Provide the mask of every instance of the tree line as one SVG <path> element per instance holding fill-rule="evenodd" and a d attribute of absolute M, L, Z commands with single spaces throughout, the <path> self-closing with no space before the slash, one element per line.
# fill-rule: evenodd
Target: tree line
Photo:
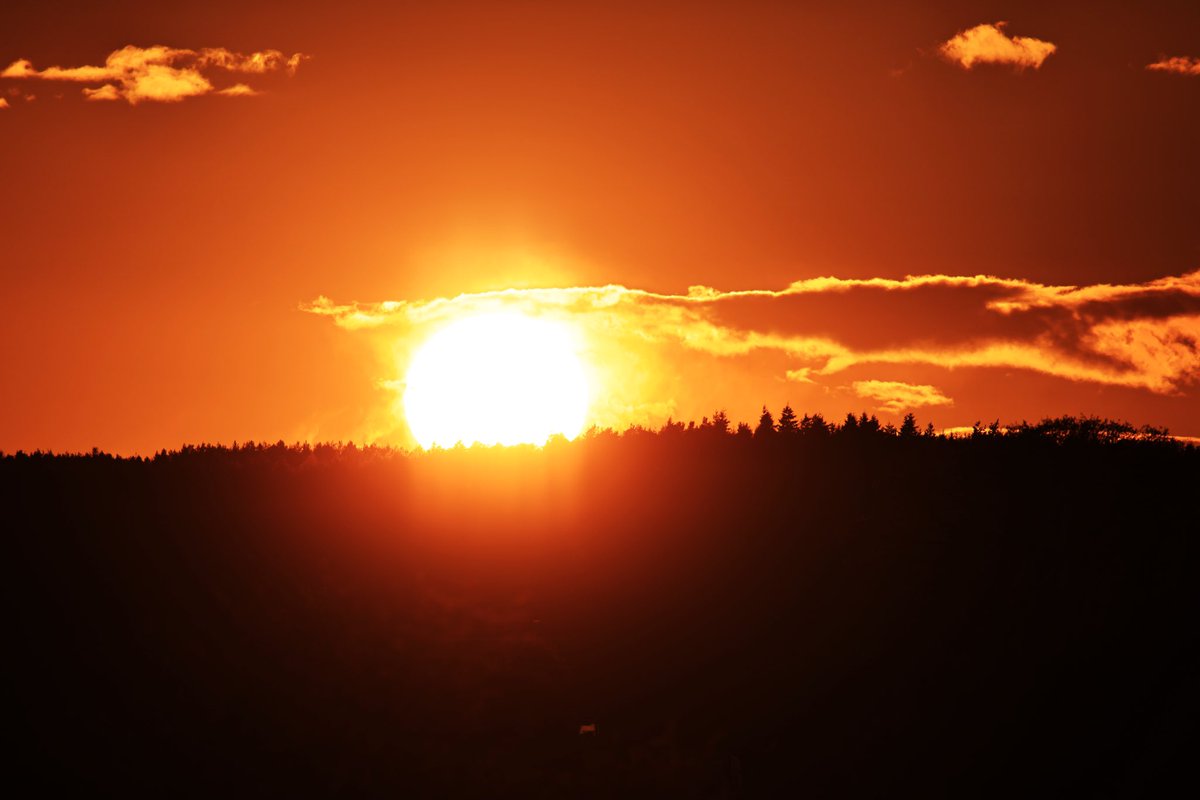
<path fill-rule="evenodd" d="M 715 410 L 711 417 L 685 422 L 670 418 L 658 428 L 634 424 L 621 431 L 593 425 L 578 440 L 713 438 L 724 437 L 744 441 L 882 441 L 886 440 L 959 442 L 1000 441 L 1070 445 L 1088 444 L 1149 443 L 1194 449 L 1194 445 L 1176 439 L 1164 428 L 1087 415 L 1047 417 L 1033 424 L 1027 421 L 1002 425 L 998 419 L 986 424 L 976 421 L 970 429 L 938 430 L 930 420 L 922 426 L 912 412 L 906 413 L 898 426 L 864 410 L 860 414 L 848 413 L 840 423 L 829 421 L 820 413 L 798 415 L 790 404 L 784 404 L 777 419 L 765 404 L 755 426 L 743 421 L 734 424 L 724 409 Z M 177 450 L 161 449 L 151 456 L 134 456 L 123 460 L 138 462 L 234 455 L 326 461 L 351 456 L 366 460 L 390 458 L 404 451 L 376 444 L 359 445 L 352 442 L 260 442 L 250 441 L 230 444 L 185 444 Z M 0 460 L 65 458 L 115 459 L 119 458 L 94 446 L 90 451 L 77 453 L 42 450 L 7 452 L 0 450 Z M 560 447 L 568 443 L 566 437 L 555 435 L 548 444 Z"/>
<path fill-rule="evenodd" d="M 662 427 L 655 429 L 634 425 L 620 435 L 609 429 L 591 428 L 587 436 L 638 435 L 725 435 L 755 440 L 801 437 L 817 439 L 830 438 L 877 438 L 962 440 L 999 439 L 1041 440 L 1061 443 L 1172 442 L 1176 441 L 1167 429 L 1147 425 L 1135 426 L 1129 422 L 1085 415 L 1049 417 L 1033 424 L 1025 420 L 1004 425 L 997 419 L 987 424 L 977 420 L 970 429 L 938 431 L 930 420 L 922 427 L 913 412 L 906 413 L 899 426 L 862 411 L 858 416 L 851 412 L 839 423 L 829 421 L 820 412 L 799 416 L 790 404 L 784 404 L 777 419 L 765 404 L 756 425 L 742 421 L 734 425 L 725 410 L 719 409 L 699 422 L 669 419 Z"/>

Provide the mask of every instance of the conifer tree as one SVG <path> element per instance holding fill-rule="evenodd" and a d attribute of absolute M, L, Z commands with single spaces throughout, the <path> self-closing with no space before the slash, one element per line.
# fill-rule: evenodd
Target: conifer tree
<path fill-rule="evenodd" d="M 787 435 L 791 435 L 799 432 L 799 427 L 796 415 L 790 404 L 785 404 L 781 412 L 777 428 L 780 433 Z"/>
<path fill-rule="evenodd" d="M 831 429 L 829 423 L 827 423 L 822 414 L 817 413 L 812 416 L 810 428 L 813 435 L 825 436 L 829 434 Z"/>
<path fill-rule="evenodd" d="M 761 438 L 775 434 L 775 427 L 774 418 L 764 404 L 758 424 L 754 432 L 755 438 Z"/>

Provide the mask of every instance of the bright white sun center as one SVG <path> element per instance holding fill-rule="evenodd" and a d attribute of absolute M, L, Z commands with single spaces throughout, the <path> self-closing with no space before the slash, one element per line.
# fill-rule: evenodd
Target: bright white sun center
<path fill-rule="evenodd" d="M 588 388 L 584 368 L 578 356 L 575 332 L 565 324 L 527 317 L 517 313 L 497 313 L 469 317 L 452 323 L 434 333 L 416 353 L 408 368 L 403 403 L 408 424 L 418 443 L 424 447 L 464 444 L 544 444 L 554 433 L 573 438 L 582 430 L 588 406 Z"/>

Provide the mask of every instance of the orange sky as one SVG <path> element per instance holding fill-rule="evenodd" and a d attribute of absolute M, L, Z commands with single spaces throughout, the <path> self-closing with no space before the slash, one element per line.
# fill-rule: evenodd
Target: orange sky
<path fill-rule="evenodd" d="M 505 295 L 503 302 L 577 321 L 610 382 L 592 416 L 605 425 L 702 415 L 719 405 L 748 420 L 764 402 L 837 416 L 863 408 L 889 418 L 904 404 L 941 427 L 1082 411 L 1200 435 L 1200 195 L 1200 5 L 1097 3 L 794 4 L 790 3 L 216 3 L 192 4 L 15 2 L 0 17 L 0 326 L 0 450 L 104 448 L 128 454 L 199 441 L 353 438 L 405 443 L 406 429 L 392 411 L 405 352 L 445 313 L 496 303 L 496 289 L 556 289 Z"/>

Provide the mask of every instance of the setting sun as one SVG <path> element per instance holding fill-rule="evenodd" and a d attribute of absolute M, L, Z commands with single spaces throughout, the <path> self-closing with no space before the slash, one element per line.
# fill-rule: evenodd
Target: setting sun
<path fill-rule="evenodd" d="M 507 312 L 467 317 L 437 331 L 418 349 L 407 372 L 403 402 L 406 417 L 415 439 L 424 447 L 470 444 L 543 444 L 555 433 L 574 438 L 582 429 L 588 405 L 588 387 L 574 331 L 564 324 Z"/>

